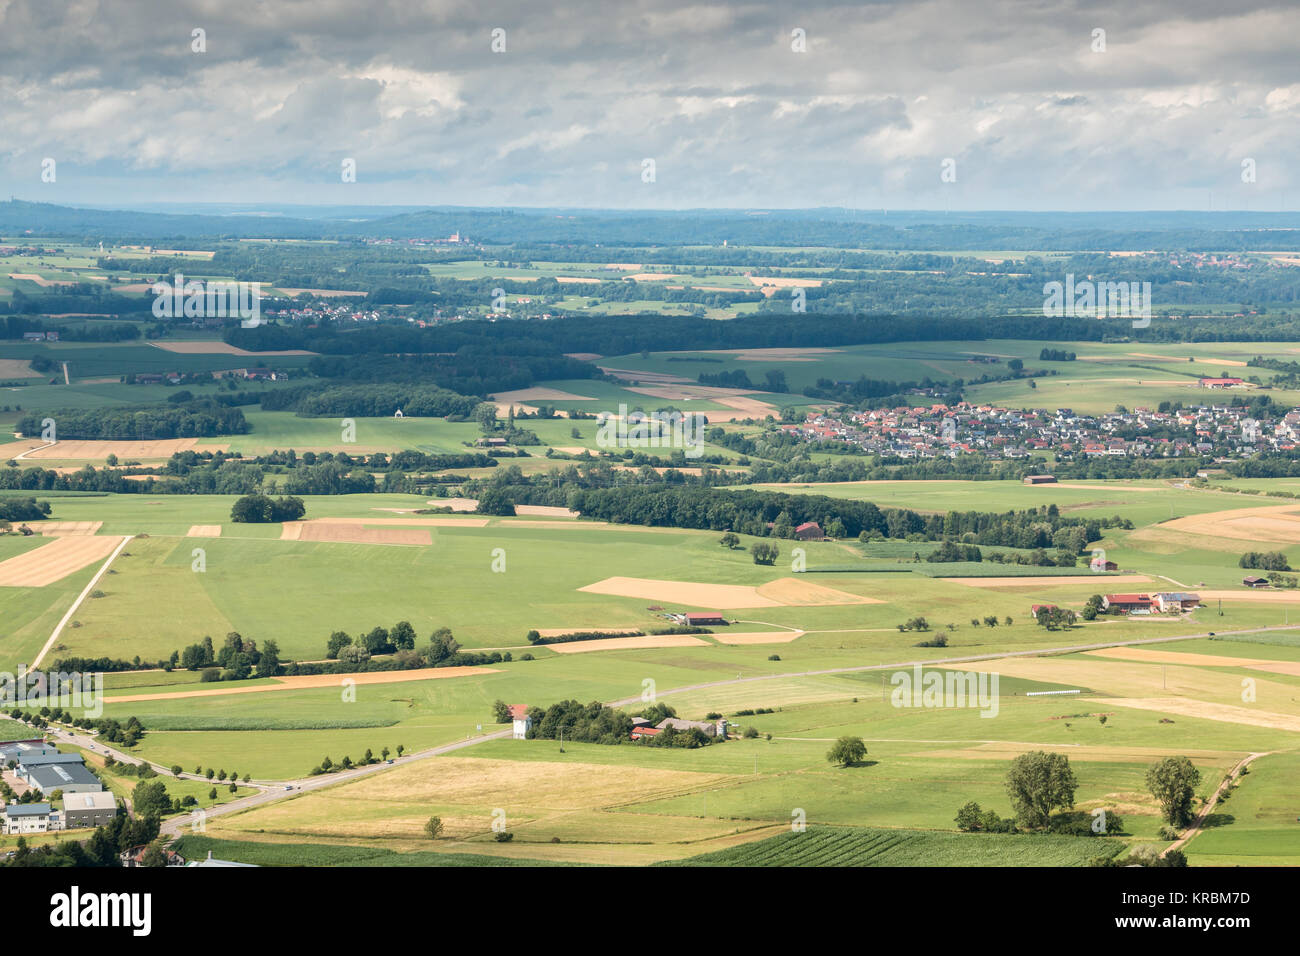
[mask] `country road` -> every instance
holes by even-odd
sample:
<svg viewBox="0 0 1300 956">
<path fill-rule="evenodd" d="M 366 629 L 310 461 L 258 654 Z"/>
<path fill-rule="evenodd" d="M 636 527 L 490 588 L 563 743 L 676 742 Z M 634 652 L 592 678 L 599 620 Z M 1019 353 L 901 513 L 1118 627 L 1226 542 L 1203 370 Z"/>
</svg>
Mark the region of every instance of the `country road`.
<svg viewBox="0 0 1300 956">
<path fill-rule="evenodd" d="M 512 727 L 502 730 L 439 746 L 374 764 L 297 780 L 290 783 L 271 784 L 263 783 L 257 785 L 264 788 L 259 793 L 204 810 L 204 819 L 241 811 L 284 798 L 342 783 L 397 766 L 462 749 L 488 740 L 505 738 L 512 734 Z M 164 822 L 161 827 L 161 835 L 176 837 L 191 826 L 191 818 L 183 815 Z"/>
<path fill-rule="evenodd" d="M 656 698 L 714 687 L 800 677 L 910 668 L 916 665 L 933 666 L 1015 657 L 1037 656 L 1205 638 L 1212 633 L 1243 634 L 1277 630 L 1293 630 L 1294 626 L 1279 626 L 1220 632 L 1202 632 L 1162 637 L 1038 648 L 1028 650 L 847 667 L 736 678 L 692 684 L 657 692 Z M 394 760 L 338 772 L 280 782 L 255 781 L 251 784 L 262 792 L 207 809 L 206 818 L 226 815 L 349 781 L 377 772 L 470 747 L 486 741 L 509 737 L 513 731 L 509 728 L 408 754 Z M 190 818 L 182 816 L 163 822 L 162 834 L 175 838 L 190 826 Z M 609 702 L 609 706 L 624 706 L 640 702 L 642 698 L 638 695 Z M 138 760 L 128 756 L 114 754 L 117 759 Z M 200 779 L 191 774 L 181 774 L 186 779 Z M 169 776 L 170 769 L 155 767 Z"/>
<path fill-rule="evenodd" d="M 1259 757 L 1268 755 L 1268 752 L 1257 753 L 1252 752 L 1240 761 L 1222 782 L 1180 838 L 1174 842 L 1161 853 L 1162 858 L 1174 850 L 1179 850 L 1204 829 L 1205 824 L 1223 795 L 1240 776 L 1247 766 Z"/>
</svg>

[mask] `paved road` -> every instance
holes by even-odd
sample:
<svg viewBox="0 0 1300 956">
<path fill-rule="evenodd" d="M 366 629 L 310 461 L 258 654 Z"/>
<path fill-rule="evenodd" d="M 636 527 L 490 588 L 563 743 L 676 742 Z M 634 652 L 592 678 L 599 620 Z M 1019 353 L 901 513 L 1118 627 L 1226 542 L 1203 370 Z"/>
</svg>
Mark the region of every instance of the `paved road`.
<svg viewBox="0 0 1300 956">
<path fill-rule="evenodd" d="M 871 665 L 865 665 L 727 679 L 683 686 L 655 693 L 657 698 L 713 687 L 798 677 L 910 668 L 916 665 L 933 666 L 1015 657 L 1035 656 L 1196 639 L 1209 636 L 1210 631 L 1162 637 L 1072 645 L 1016 651 Z M 382 763 L 280 783 L 256 782 L 262 792 L 206 810 L 207 818 L 230 814 L 388 769 L 390 764 Z M 486 741 L 510 737 L 512 729 L 502 730 L 431 748 L 396 758 L 391 766 L 406 764 L 473 746 Z M 178 836 L 191 825 L 189 817 L 180 817 L 164 822 L 161 833 L 170 837 Z M 1216 632 L 1222 635 L 1280 630 L 1296 630 L 1295 626 L 1283 626 Z M 639 695 L 610 702 L 610 706 L 624 706 L 642 701 Z"/>
<path fill-rule="evenodd" d="M 490 740 L 508 737 L 512 734 L 512 727 L 488 734 L 478 735 L 468 739 L 404 755 L 391 761 L 354 768 L 349 770 L 309 777 L 287 783 L 265 785 L 261 792 L 205 810 L 205 819 L 242 811 L 267 803 L 352 780 L 397 766 L 452 752 Z M 163 836 L 177 837 L 192 826 L 191 817 L 179 816 L 164 822 L 160 829 Z"/>
<path fill-rule="evenodd" d="M 148 763 L 160 776 L 203 782 L 210 782 L 214 785 L 228 785 L 229 781 L 210 780 L 204 775 L 183 772 L 179 775 L 174 775 L 170 768 L 144 760 L 137 756 L 125 753 L 107 745 L 96 737 L 82 732 L 63 729 L 52 725 L 43 732 L 48 736 L 53 736 L 58 742 L 70 744 L 101 754 L 110 755 L 118 762 L 137 764 Z M 273 782 L 251 781 L 247 783 L 240 782 L 240 786 L 262 789 L 272 788 L 279 785 Z"/>
</svg>

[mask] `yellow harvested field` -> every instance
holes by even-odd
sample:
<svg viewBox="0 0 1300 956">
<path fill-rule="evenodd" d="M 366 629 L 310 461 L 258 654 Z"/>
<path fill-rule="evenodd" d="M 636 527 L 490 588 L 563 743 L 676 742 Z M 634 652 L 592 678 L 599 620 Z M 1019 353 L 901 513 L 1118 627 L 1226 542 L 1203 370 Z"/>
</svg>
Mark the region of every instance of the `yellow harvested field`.
<svg viewBox="0 0 1300 956">
<path fill-rule="evenodd" d="M 6 359 L 0 358 L 0 379 L 11 379 L 35 377 L 40 377 L 41 373 L 31 369 L 28 361 L 23 359 Z"/>
<path fill-rule="evenodd" d="M 1088 655 L 1121 660 L 1197 666 L 1236 667 L 1286 675 L 1300 676 L 1300 661 L 1275 661 L 1262 659 L 1167 651 L 1136 647 L 1118 647 L 1088 652 Z"/>
<path fill-rule="evenodd" d="M 282 524 L 280 540 L 300 540 L 303 526 L 303 522 L 286 522 Z"/>
<path fill-rule="evenodd" d="M 727 412 L 709 411 L 704 413 L 710 422 L 734 421 L 747 418 L 763 419 L 770 415 L 779 418 L 779 409 L 767 402 L 748 397 L 728 397 L 714 399 L 718 403 L 732 410 Z"/>
<path fill-rule="evenodd" d="M 572 353 L 565 353 L 566 357 L 574 358 L 580 361 L 593 361 L 602 358 L 602 356 L 596 353 L 582 352 L 576 352 Z"/>
<path fill-rule="evenodd" d="M 545 645 L 548 649 L 561 654 L 567 654 L 609 650 L 659 648 L 695 646 L 706 646 L 707 642 L 688 635 L 645 635 L 632 637 L 602 639 Z"/>
<path fill-rule="evenodd" d="M 1300 590 L 1262 590 L 1243 588 L 1239 590 L 1200 590 L 1196 592 L 1205 601 L 1220 600 L 1237 602 L 1258 603 L 1300 603 Z"/>
<path fill-rule="evenodd" d="M 1198 514 L 1161 523 L 1160 530 L 1167 533 L 1172 531 L 1252 542 L 1300 543 L 1300 505 L 1291 504 L 1244 508 Z"/>
<path fill-rule="evenodd" d="M 9 274 L 9 278 L 17 280 L 29 281 L 43 287 L 57 286 L 76 285 L 76 280 L 49 280 L 37 274 L 28 274 L 21 273 L 17 274 Z"/>
<path fill-rule="evenodd" d="M 829 606 L 859 604 L 877 604 L 886 603 L 878 599 L 861 596 L 794 577 L 786 577 L 759 586 L 757 590 L 758 594 L 787 606 Z"/>
<path fill-rule="evenodd" d="M 222 525 L 193 525 L 187 533 L 187 537 L 220 537 L 222 530 Z"/>
<path fill-rule="evenodd" d="M 32 529 L 43 536 L 95 535 L 102 526 L 102 521 L 48 521 L 34 522 L 29 525 Z"/>
<path fill-rule="evenodd" d="M 639 272 L 626 277 L 634 281 L 662 281 L 672 279 L 682 278 L 681 274 L 664 273 Z"/>
<path fill-rule="evenodd" d="M 516 505 L 516 514 L 520 516 L 529 516 L 563 518 L 577 518 L 579 514 L 561 506 Z M 455 498 L 429 499 L 428 504 L 437 507 L 450 507 L 456 512 L 474 512 L 478 504 L 477 499 L 457 497 Z M 458 524 L 464 524 L 464 521 L 457 521 Z"/>
<path fill-rule="evenodd" d="M 580 284 L 599 284 L 602 280 L 598 278 L 588 277 L 578 277 L 556 276 L 555 281 L 559 283 Z"/>
<path fill-rule="evenodd" d="M 213 354 L 246 357 L 301 355 L 312 355 L 317 354 L 306 350 L 287 350 L 252 352 L 218 341 L 190 341 L 186 342 L 158 342 L 152 343 L 155 347 L 177 354 Z"/>
<path fill-rule="evenodd" d="M 587 592 L 637 598 L 721 610 L 726 609 L 785 606 L 819 606 L 885 603 L 876 599 L 863 597 L 794 578 L 784 578 L 758 586 L 724 585 L 622 577 L 612 577 L 578 589 Z"/>
<path fill-rule="evenodd" d="M 27 453 L 27 459 L 65 459 L 95 461 L 105 460 L 109 455 L 116 455 L 120 460 L 137 459 L 166 459 L 178 452 L 194 449 L 200 439 L 194 438 L 145 441 L 63 440 Z M 228 444 L 209 444 L 205 442 L 204 451 L 228 450 Z"/>
<path fill-rule="evenodd" d="M 565 761 L 517 760 L 439 756 L 306 794 L 294 800 L 265 805 L 247 813 L 222 818 L 220 826 L 277 834 L 300 833 L 337 835 L 350 841 L 403 837 L 429 843 L 421 831 L 433 808 L 438 808 L 452 838 L 490 834 L 493 808 L 506 807 L 511 831 L 528 833 L 535 820 L 542 833 L 522 841 L 531 859 L 548 847 L 551 830 L 540 821 L 559 826 L 571 814 L 670 798 L 702 789 L 735 784 L 735 775 Z M 631 830 L 644 816 L 619 812 L 607 821 L 611 842 L 649 842 L 653 834 Z M 678 838 L 688 840 L 717 831 L 711 826 L 698 835 L 687 817 L 673 826 Z M 495 852 L 499 845 L 474 842 L 466 850 Z M 382 815 L 364 812 L 378 805 L 387 809 Z M 662 847 L 655 847 L 651 860 L 665 855 Z M 567 840 L 555 850 L 574 849 Z M 735 821 L 726 821 L 727 830 L 735 829 Z"/>
<path fill-rule="evenodd" d="M 786 277 L 760 276 L 750 275 L 746 276 L 753 285 L 761 287 L 790 288 L 796 287 L 817 288 L 823 284 L 823 280 L 817 279 Z"/>
<path fill-rule="evenodd" d="M 113 696 L 104 697 L 104 703 L 118 703 L 285 691 L 327 687 L 342 687 L 347 680 L 359 685 L 396 683 L 440 679 L 496 673 L 496 668 L 476 666 L 454 666 L 450 667 L 406 670 L 365 672 L 349 674 L 329 674 L 274 677 L 274 683 L 251 686 L 238 686 L 149 694 Z"/>
<path fill-rule="evenodd" d="M 121 543 L 122 538 L 115 536 L 71 535 L 56 537 L 43 546 L 0 562 L 0 587 L 42 587 L 56 582 L 109 555 Z"/>
<path fill-rule="evenodd" d="M 1294 732 L 1300 732 L 1300 716 L 1267 711 L 1254 708 L 1203 701 L 1180 697 L 1160 697 L 1156 698 L 1119 698 L 1107 702 L 1111 704 L 1136 709 L 1160 712 L 1237 724 Z"/>
<path fill-rule="evenodd" d="M 583 587 L 579 591 L 688 605 L 720 610 L 736 608 L 771 607 L 783 606 L 781 602 L 761 596 L 755 586 L 723 585 L 625 577 L 610 577 Z"/>
<path fill-rule="evenodd" d="M 1211 668 L 1113 660 L 1080 655 L 1067 657 L 1025 658 L 1005 658 L 965 665 L 971 670 L 1058 684 L 1068 688 L 1087 688 L 1097 693 L 1109 695 L 1103 703 L 1107 707 L 1131 699 L 1179 696 L 1173 699 L 1230 704 L 1239 703 L 1242 687 L 1240 674 Z M 1274 701 L 1275 708 L 1295 695 L 1293 686 L 1258 677 L 1256 683 L 1259 700 Z"/>
<path fill-rule="evenodd" d="M 1190 750 L 1179 745 L 1167 748 L 1098 746 L 1063 744 L 1052 744 L 1050 749 L 1065 754 L 1071 762 L 1109 762 L 1150 764 L 1161 757 L 1175 754 L 1203 760 L 1234 761 L 1245 755 L 1236 752 L 1209 750 Z M 1025 753 L 1044 749 L 1043 744 L 998 741 L 985 743 L 966 748 L 931 750 L 912 753 L 907 756 L 947 759 L 980 760 L 997 760 L 1006 761 Z"/>
<path fill-rule="evenodd" d="M 561 628 L 537 628 L 538 633 L 543 637 L 555 637 L 578 633 L 598 632 L 603 633 L 628 635 L 637 634 L 639 629 L 635 628 L 612 627 L 599 625 L 592 625 L 588 626 L 573 626 Z"/>
<path fill-rule="evenodd" d="M 801 630 L 795 631 L 763 632 L 730 632 L 716 631 L 710 636 L 719 643 L 730 645 L 757 645 L 790 643 L 802 636 L 805 632 Z"/>
<path fill-rule="evenodd" d="M 591 398 L 556 389 L 543 387 L 528 388 L 496 393 L 490 397 L 499 403 L 507 404 L 520 402 L 555 401 L 561 400 L 570 401 L 595 401 Z"/>
<path fill-rule="evenodd" d="M 1153 579 L 1143 574 L 1123 574 L 1119 575 L 1073 575 L 1017 577 L 960 577 L 938 578 L 945 581 L 981 588 L 1044 587 L 1055 585 L 1076 585 L 1088 583 L 1095 583 L 1108 589 L 1118 585 L 1126 584 L 1149 583 Z"/>
<path fill-rule="evenodd" d="M 431 532 L 424 528 L 412 528 L 390 527 L 370 528 L 355 524 L 315 521 L 302 522 L 297 540 L 323 542 L 393 545 L 427 546 L 432 544 Z"/>
</svg>

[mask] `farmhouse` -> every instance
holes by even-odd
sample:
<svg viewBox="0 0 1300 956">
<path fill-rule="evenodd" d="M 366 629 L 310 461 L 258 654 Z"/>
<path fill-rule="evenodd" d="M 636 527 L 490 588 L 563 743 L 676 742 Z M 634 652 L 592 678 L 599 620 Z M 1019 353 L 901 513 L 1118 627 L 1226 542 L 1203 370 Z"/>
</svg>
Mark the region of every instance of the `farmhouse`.
<svg viewBox="0 0 1300 956">
<path fill-rule="evenodd" d="M 708 736 L 716 736 L 725 737 L 727 724 L 726 719 L 720 719 L 716 721 L 693 721 L 670 717 L 662 720 L 656 727 L 657 731 L 661 731 L 669 727 L 679 731 L 696 729 Z"/>
<path fill-rule="evenodd" d="M 476 446 L 483 447 L 505 447 L 508 443 L 505 438 L 497 437 L 480 437 L 475 442 Z"/>
<path fill-rule="evenodd" d="M 645 738 L 650 738 L 659 735 L 661 732 L 658 728 L 643 726 L 634 727 L 630 734 L 630 739 L 635 740 L 639 740 Z"/>
<path fill-rule="evenodd" d="M 1109 613 L 1130 614 L 1150 614 L 1155 602 L 1146 594 L 1110 594 L 1103 597 L 1103 610 Z"/>
<path fill-rule="evenodd" d="M 1254 576 L 1247 576 L 1242 579 L 1242 584 L 1247 587 L 1255 588 L 1268 587 L 1270 582 L 1265 578 Z"/>
<path fill-rule="evenodd" d="M 721 613 L 716 611 L 709 612 L 688 612 L 683 615 L 684 623 L 691 626 L 725 625 L 727 622 Z"/>
<path fill-rule="evenodd" d="M 1161 612 L 1177 612 L 1195 609 L 1200 606 L 1200 599 L 1198 594 L 1179 592 L 1163 592 L 1155 594 L 1154 598 Z"/>
<path fill-rule="evenodd" d="M 532 728 L 532 720 L 528 713 L 528 705 L 510 705 L 509 710 L 513 725 L 512 739 L 526 739 L 528 731 Z"/>
<path fill-rule="evenodd" d="M 1031 607 L 1031 615 L 1036 617 L 1040 611 L 1052 611 L 1057 609 L 1057 605 L 1053 604 L 1033 604 Z"/>
<path fill-rule="evenodd" d="M 1211 389 L 1220 389 L 1234 387 L 1244 384 L 1243 380 L 1239 378 L 1200 378 L 1199 383 L 1200 387 Z"/>
<path fill-rule="evenodd" d="M 1028 475 L 1023 478 L 1023 484 L 1028 485 L 1034 485 L 1053 484 L 1057 483 L 1057 477 L 1050 475 Z"/>
<path fill-rule="evenodd" d="M 825 540 L 826 536 L 819 524 L 816 522 L 806 522 L 794 528 L 794 534 L 797 539 L 806 541 L 811 540 Z"/>
</svg>

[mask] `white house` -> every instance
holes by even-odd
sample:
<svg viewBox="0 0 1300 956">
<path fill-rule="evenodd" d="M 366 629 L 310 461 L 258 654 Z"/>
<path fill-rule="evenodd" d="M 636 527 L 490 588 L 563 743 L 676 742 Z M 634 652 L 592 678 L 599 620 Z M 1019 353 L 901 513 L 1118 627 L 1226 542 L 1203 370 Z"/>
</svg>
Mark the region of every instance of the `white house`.
<svg viewBox="0 0 1300 956">
<path fill-rule="evenodd" d="M 513 724 L 513 739 L 526 739 L 528 731 L 532 728 L 532 721 L 528 714 L 528 705 L 511 705 L 509 709 Z"/>
</svg>

